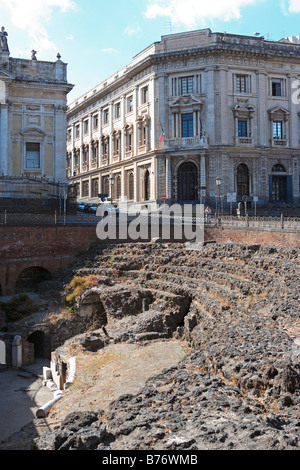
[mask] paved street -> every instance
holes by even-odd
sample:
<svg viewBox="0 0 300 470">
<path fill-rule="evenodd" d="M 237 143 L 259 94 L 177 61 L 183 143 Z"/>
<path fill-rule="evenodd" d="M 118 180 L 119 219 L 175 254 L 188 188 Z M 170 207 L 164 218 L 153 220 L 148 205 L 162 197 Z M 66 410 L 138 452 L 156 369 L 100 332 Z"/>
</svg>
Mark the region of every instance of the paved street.
<svg viewBox="0 0 300 470">
<path fill-rule="evenodd" d="M 14 370 L 9 370 L 0 373 L 0 442 L 14 433 L 18 431 L 24 426 L 36 418 L 35 414 L 38 408 L 46 403 L 53 398 L 53 393 L 46 387 L 42 386 L 42 380 L 31 374 L 25 372 Z M 48 363 L 39 361 L 34 367 L 26 369 L 42 376 L 43 365 L 50 367 Z"/>
</svg>

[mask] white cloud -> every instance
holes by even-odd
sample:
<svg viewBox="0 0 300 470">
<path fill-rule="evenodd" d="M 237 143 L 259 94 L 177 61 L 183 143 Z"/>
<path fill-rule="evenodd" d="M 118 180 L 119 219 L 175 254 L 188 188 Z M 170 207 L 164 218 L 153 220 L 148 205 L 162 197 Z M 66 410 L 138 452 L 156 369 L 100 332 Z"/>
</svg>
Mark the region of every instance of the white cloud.
<svg viewBox="0 0 300 470">
<path fill-rule="evenodd" d="M 142 32 L 142 29 L 138 23 L 136 22 L 135 24 L 131 24 L 129 25 L 125 28 L 125 32 L 128 36 L 132 36 L 138 34 Z"/>
<path fill-rule="evenodd" d="M 105 48 L 100 50 L 105 53 L 115 53 L 113 54 L 120 52 L 116 49 L 112 48 Z"/>
<path fill-rule="evenodd" d="M 76 2 L 69 0 L 0 0 L 0 8 L 5 9 L 9 14 L 11 23 L 16 27 L 27 31 L 29 37 L 31 42 L 31 46 L 41 54 L 47 51 L 54 50 L 57 52 L 55 44 L 50 39 L 45 26 L 50 19 L 55 8 L 59 9 L 64 13 L 76 7 Z"/>
<path fill-rule="evenodd" d="M 300 11 L 300 0 L 289 0 L 288 12 L 289 11 L 291 13 L 299 13 Z"/>
<path fill-rule="evenodd" d="M 246 6 L 256 4 L 262 0 L 211 0 L 207 1 L 203 0 L 149 0 L 145 16 L 148 18 L 153 19 L 162 16 L 169 17 L 174 25 L 182 25 L 188 28 L 196 28 L 199 24 L 204 25 L 208 20 L 223 19 L 224 21 L 228 21 L 232 19 L 236 19 L 241 17 L 241 9 Z M 292 1 L 299 2 L 299 0 L 290 0 Z"/>
</svg>

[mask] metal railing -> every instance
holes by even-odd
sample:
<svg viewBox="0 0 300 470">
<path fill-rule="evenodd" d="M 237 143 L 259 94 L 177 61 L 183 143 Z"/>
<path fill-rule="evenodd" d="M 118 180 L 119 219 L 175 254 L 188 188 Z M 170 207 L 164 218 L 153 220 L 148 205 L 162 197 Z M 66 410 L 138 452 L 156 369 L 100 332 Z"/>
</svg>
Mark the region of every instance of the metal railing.
<svg viewBox="0 0 300 470">
<path fill-rule="evenodd" d="M 15 214 L 5 211 L 0 214 L 0 227 L 11 226 L 11 227 L 26 226 L 42 226 L 65 225 L 80 225 L 85 226 L 87 225 L 96 226 L 102 218 L 94 214 L 79 213 L 75 214 L 65 214 L 57 211 L 51 214 L 27 214 L 25 213 Z M 205 221 L 205 226 L 210 226 L 232 228 L 244 228 L 266 230 L 277 230 L 300 231 L 300 217 L 286 217 L 282 215 L 278 217 L 253 217 L 248 215 L 241 217 L 221 215 L 210 218 L 210 222 Z M 129 216 L 125 213 L 121 213 L 117 219 L 118 223 L 129 223 L 137 217 Z M 188 218 L 184 216 L 183 223 L 200 224 L 204 221 L 193 217 Z M 164 219 L 175 223 L 179 221 L 171 216 L 165 216 L 157 215 L 157 220 L 162 224 Z M 149 224 L 151 219 L 149 218 Z"/>
<path fill-rule="evenodd" d="M 287 217 L 282 215 L 277 217 L 255 216 L 251 216 L 247 215 L 242 217 L 227 216 L 223 216 L 216 217 L 212 219 L 212 224 L 224 227 L 229 227 L 254 228 L 264 230 L 277 229 L 296 231 L 300 231 L 300 217 Z"/>
</svg>

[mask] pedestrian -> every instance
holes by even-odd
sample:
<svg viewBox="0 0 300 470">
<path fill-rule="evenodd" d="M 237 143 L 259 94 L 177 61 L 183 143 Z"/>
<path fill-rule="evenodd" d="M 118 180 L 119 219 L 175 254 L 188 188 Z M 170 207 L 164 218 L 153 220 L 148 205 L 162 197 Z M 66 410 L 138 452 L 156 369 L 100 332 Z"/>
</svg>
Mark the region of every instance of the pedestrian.
<svg viewBox="0 0 300 470">
<path fill-rule="evenodd" d="M 211 221 L 212 212 L 209 206 L 207 206 L 205 210 L 205 222 L 209 224 Z"/>
</svg>

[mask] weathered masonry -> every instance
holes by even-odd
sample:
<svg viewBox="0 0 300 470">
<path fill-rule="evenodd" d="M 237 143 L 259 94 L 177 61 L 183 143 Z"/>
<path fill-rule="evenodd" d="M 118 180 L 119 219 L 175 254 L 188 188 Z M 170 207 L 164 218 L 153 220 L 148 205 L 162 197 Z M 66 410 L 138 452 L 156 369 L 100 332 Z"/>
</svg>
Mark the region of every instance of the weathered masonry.
<svg viewBox="0 0 300 470">
<path fill-rule="evenodd" d="M 62 198 L 67 189 L 66 166 L 66 115 L 67 95 L 74 86 L 67 83 L 67 67 L 58 53 L 56 62 L 48 62 L 37 60 L 36 51 L 32 51 L 31 60 L 10 57 L 7 39 L 7 33 L 3 27 L 0 33 L 0 206 L 7 208 L 18 201 L 19 205 L 24 201 L 37 201 L 45 205 L 49 200 Z"/>
<path fill-rule="evenodd" d="M 235 202 L 243 201 L 263 206 L 267 204 L 299 204 L 300 146 L 299 138 L 300 124 L 299 113 L 300 45 L 299 38 L 292 37 L 275 42 L 256 37 L 217 33 L 206 29 L 165 36 L 135 56 L 130 64 L 69 105 L 67 114 L 68 120 L 67 165 L 71 194 L 79 200 L 98 201 L 98 194 L 110 194 L 115 201 L 125 199 L 147 205 L 168 201 L 195 203 L 200 200 L 206 204 L 214 205 L 216 196 L 220 195 L 226 207 L 228 194 L 233 195 Z M 215 183 L 221 177 L 221 186 Z"/>
</svg>

